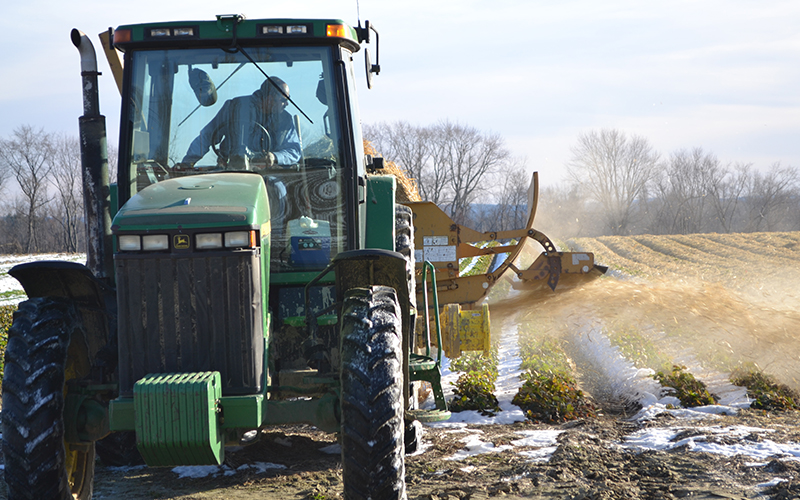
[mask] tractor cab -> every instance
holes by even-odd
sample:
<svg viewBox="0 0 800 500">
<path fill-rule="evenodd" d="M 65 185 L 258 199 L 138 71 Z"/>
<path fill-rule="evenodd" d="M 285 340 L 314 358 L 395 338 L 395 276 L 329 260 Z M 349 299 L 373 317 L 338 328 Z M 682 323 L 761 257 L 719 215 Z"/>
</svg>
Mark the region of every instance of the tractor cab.
<svg viewBox="0 0 800 500">
<path fill-rule="evenodd" d="M 182 179 L 183 207 L 172 211 L 191 212 L 199 199 L 188 184 L 201 183 L 205 174 L 252 173 L 262 177 L 268 194 L 270 250 L 269 269 L 273 274 L 322 270 L 339 252 L 359 247 L 356 220 L 358 185 L 352 179 L 364 176 L 364 155 L 355 100 L 352 54 L 359 49 L 356 30 L 338 21 L 273 20 L 249 21 L 237 16 L 218 16 L 217 21 L 124 26 L 114 32 L 113 45 L 124 53 L 124 76 L 118 188 L 121 206 L 132 198 L 149 196 L 151 186 L 170 180 Z"/>
</svg>

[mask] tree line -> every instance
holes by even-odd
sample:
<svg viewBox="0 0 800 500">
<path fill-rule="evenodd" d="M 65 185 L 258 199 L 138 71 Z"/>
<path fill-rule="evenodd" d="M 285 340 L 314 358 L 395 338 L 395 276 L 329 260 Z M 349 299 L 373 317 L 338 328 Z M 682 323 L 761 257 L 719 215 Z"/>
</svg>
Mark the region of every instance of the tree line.
<svg viewBox="0 0 800 500">
<path fill-rule="evenodd" d="M 724 163 L 712 153 L 699 147 L 677 150 L 662 156 L 646 138 L 613 129 L 601 129 L 580 134 L 572 148 L 567 167 L 568 178 L 563 184 L 541 189 L 535 227 L 561 237 L 639 234 L 684 234 L 710 232 L 800 231 L 800 173 L 797 168 L 775 163 L 761 170 L 748 163 Z M 365 137 L 390 160 L 401 166 L 418 184 L 421 197 L 444 207 L 455 221 L 482 231 L 510 229 L 523 226 L 527 216 L 527 190 L 529 179 L 524 160 L 512 157 L 500 136 L 481 132 L 474 128 L 445 121 L 433 125 L 419 126 L 400 121 L 364 126 Z"/>
<path fill-rule="evenodd" d="M 525 166 L 525 160 L 512 156 L 500 135 L 483 132 L 472 126 L 444 121 L 428 126 L 416 126 L 403 121 L 383 123 L 363 126 L 364 138 L 388 160 L 398 165 L 416 184 L 423 200 L 432 202 L 443 208 L 454 221 L 480 231 L 501 230 L 522 227 L 527 219 L 527 191 L 531 178 Z"/>
<path fill-rule="evenodd" d="M 27 125 L 23 125 L 16 128 L 8 137 L 0 138 L 0 221 L 0 253 L 86 252 L 86 243 L 80 145 L 77 137 L 53 133 Z M 109 151 L 109 162 L 113 165 L 116 156 Z"/>
<path fill-rule="evenodd" d="M 568 177 L 562 184 L 541 189 L 536 228 L 560 237 L 639 234 L 683 234 L 709 232 L 800 231 L 800 173 L 797 168 L 775 163 L 761 170 L 747 163 L 724 163 L 712 153 L 701 148 L 680 149 L 662 156 L 646 138 L 610 128 L 581 133 L 572 147 L 567 167 Z M 525 160 L 512 155 L 501 136 L 449 121 L 423 126 L 399 122 L 364 125 L 364 137 L 387 159 L 396 163 L 416 182 L 422 198 L 443 207 L 455 221 L 481 231 L 504 230 L 522 227 L 527 219 L 527 193 L 530 177 Z M 0 253 L 85 252 L 85 233 L 79 139 L 22 125 L 0 141 L 0 239 Z M 116 155 L 109 152 L 110 168 L 113 172 Z"/>
<path fill-rule="evenodd" d="M 83 203 L 79 145 L 77 139 L 62 135 L 52 134 L 28 125 L 17 127 L 7 138 L 0 139 L 0 191 L 3 201 L 3 214 L 0 222 L 0 253 L 30 253 L 64 251 L 69 252 L 85 251 L 85 230 L 83 226 Z"/>
<path fill-rule="evenodd" d="M 574 198 L 576 208 L 604 234 L 622 235 L 631 234 L 686 234 L 715 232 L 800 231 L 800 171 L 795 167 L 782 165 L 778 161 L 759 170 L 753 164 L 737 162 L 724 163 L 712 153 L 699 147 L 676 150 L 665 156 L 658 153 L 646 138 L 612 129 L 602 129 L 581 134 L 572 149 L 572 156 L 567 166 L 570 181 L 567 186 L 568 196 Z"/>
</svg>

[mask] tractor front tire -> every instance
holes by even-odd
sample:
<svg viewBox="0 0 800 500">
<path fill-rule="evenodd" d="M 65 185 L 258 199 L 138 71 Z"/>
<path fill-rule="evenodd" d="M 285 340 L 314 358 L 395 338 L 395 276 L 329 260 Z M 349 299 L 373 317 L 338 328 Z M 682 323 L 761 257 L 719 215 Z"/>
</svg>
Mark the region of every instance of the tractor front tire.
<svg viewBox="0 0 800 500">
<path fill-rule="evenodd" d="M 91 499 L 95 456 L 93 443 L 73 445 L 64 441 L 64 400 L 65 378 L 71 370 L 67 365 L 67 352 L 72 334 L 81 324 L 77 314 L 69 301 L 50 298 L 34 298 L 20 304 L 8 333 L 2 389 L 2 438 L 5 463 L 4 470 L 9 499 Z"/>
<path fill-rule="evenodd" d="M 348 291 L 345 297 L 342 316 L 341 345 L 342 360 L 341 381 L 341 430 L 342 464 L 345 499 L 399 500 L 405 498 L 403 372 L 401 314 L 395 289 L 383 286 L 374 286 L 367 288 L 356 288 Z"/>
</svg>

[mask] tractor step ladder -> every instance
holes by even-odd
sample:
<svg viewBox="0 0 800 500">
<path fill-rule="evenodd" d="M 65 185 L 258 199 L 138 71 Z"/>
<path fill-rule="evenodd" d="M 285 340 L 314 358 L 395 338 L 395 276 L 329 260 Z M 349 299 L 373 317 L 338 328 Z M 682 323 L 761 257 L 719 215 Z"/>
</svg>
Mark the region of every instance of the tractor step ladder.
<svg viewBox="0 0 800 500">
<path fill-rule="evenodd" d="M 449 419 L 450 413 L 445 399 L 441 381 L 442 341 L 439 310 L 434 266 L 428 261 L 424 261 L 422 273 L 423 299 L 423 323 L 425 327 L 425 355 L 410 353 L 409 366 L 410 381 L 426 381 L 431 384 L 435 402 L 436 410 L 414 410 L 410 412 L 417 420 L 424 422 L 440 421 Z M 430 321 L 426 277 L 429 270 L 433 295 L 433 304 L 437 342 L 437 354 L 435 360 L 431 355 Z"/>
</svg>

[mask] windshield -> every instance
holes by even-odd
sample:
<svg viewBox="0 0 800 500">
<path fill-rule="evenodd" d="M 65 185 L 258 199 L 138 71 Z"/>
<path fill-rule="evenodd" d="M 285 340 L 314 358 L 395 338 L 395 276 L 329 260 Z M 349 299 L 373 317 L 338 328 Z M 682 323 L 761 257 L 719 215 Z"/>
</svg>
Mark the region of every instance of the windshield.
<svg viewBox="0 0 800 500">
<path fill-rule="evenodd" d="M 331 47 L 251 47 L 233 52 L 215 48 L 136 51 L 133 55 L 128 115 L 129 123 L 130 164 L 127 182 L 131 196 L 152 184 L 169 178 L 220 171 L 256 171 L 265 177 L 272 215 L 272 262 L 274 271 L 323 267 L 346 244 L 339 133 Z"/>
</svg>

